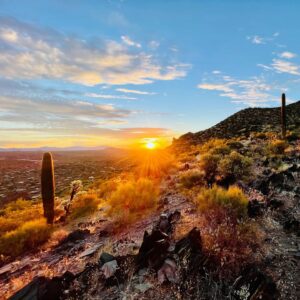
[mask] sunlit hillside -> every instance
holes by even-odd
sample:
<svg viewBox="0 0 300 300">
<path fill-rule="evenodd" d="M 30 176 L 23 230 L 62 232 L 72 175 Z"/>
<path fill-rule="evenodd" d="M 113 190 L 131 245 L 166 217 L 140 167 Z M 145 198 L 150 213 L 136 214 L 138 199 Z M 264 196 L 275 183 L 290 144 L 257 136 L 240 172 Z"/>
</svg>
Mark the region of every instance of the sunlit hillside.
<svg viewBox="0 0 300 300">
<path fill-rule="evenodd" d="M 300 142 L 300 62 L 298 25 L 300 2 L 290 0 L 284 1 L 192 1 L 188 0 L 158 1 L 113 0 L 103 1 L 9 0 L 0 2 L 0 299 L 21 300 L 143 299 L 172 300 L 299 300 Z"/>
</svg>

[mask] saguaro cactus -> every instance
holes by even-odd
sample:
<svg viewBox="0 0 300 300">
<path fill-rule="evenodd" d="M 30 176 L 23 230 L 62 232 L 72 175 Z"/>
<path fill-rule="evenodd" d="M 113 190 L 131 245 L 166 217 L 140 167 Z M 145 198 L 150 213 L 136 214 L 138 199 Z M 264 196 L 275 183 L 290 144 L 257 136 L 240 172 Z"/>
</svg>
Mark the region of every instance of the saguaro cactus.
<svg viewBox="0 0 300 300">
<path fill-rule="evenodd" d="M 286 98 L 284 93 L 283 92 L 281 99 L 281 124 L 282 138 L 285 139 L 286 137 L 286 107 L 285 109 L 286 103 Z"/>
<path fill-rule="evenodd" d="M 47 220 L 48 225 L 49 224 L 53 224 L 54 216 L 54 204 L 55 188 L 54 173 L 54 169 L 52 157 L 51 153 L 44 153 L 42 162 L 41 177 L 41 191 L 43 203 L 44 215 Z"/>
</svg>

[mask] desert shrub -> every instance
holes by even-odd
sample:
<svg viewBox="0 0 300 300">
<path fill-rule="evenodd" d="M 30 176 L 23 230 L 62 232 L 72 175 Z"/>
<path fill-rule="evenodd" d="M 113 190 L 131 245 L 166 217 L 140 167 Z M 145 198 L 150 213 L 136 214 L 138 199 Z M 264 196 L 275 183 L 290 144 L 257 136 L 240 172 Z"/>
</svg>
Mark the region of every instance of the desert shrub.
<svg viewBox="0 0 300 300">
<path fill-rule="evenodd" d="M 232 218 L 227 218 L 225 213 L 224 218 L 220 223 L 212 219 L 205 219 L 202 232 L 203 245 L 205 250 L 214 260 L 219 269 L 219 276 L 229 279 L 236 278 L 243 268 L 247 265 L 257 262 L 257 257 L 256 253 L 260 251 L 260 247 L 262 243 L 263 237 L 262 231 L 260 230 L 258 225 L 252 220 L 244 220 L 236 223 Z"/>
<path fill-rule="evenodd" d="M 235 151 L 233 151 L 228 155 L 226 155 L 221 161 L 220 159 L 220 163 L 218 167 L 218 173 L 224 178 L 231 178 L 233 182 L 238 179 L 242 179 L 250 174 L 250 169 L 252 164 L 252 160 L 250 158 L 246 157 Z"/>
<path fill-rule="evenodd" d="M 31 250 L 42 244 L 47 241 L 51 234 L 52 227 L 46 224 L 46 219 L 42 218 L 31 221 L 25 223 L 16 229 L 11 231 L 7 232 L 0 237 L 0 254 L 7 256 L 15 257 L 25 252 L 26 251 Z"/>
<path fill-rule="evenodd" d="M 97 197 L 96 193 L 92 191 L 84 193 L 79 193 L 73 202 L 71 208 L 71 213 L 70 217 L 73 219 L 87 215 L 96 211 L 101 201 L 101 199 Z"/>
<path fill-rule="evenodd" d="M 253 138 L 260 139 L 264 140 L 268 138 L 268 135 L 264 132 L 255 132 L 257 133 L 253 133 L 252 136 Z"/>
<path fill-rule="evenodd" d="M 112 194 L 109 200 L 110 208 L 108 212 L 109 216 L 114 216 L 118 224 L 122 224 L 131 223 L 139 217 L 143 216 L 152 210 L 156 208 L 158 200 L 159 191 L 157 186 L 152 180 L 145 178 L 141 178 L 136 181 L 133 180 L 121 183 L 119 185 L 115 191 Z"/>
<path fill-rule="evenodd" d="M 209 153 L 205 153 L 207 154 L 202 154 L 200 157 L 199 165 L 201 169 L 205 172 L 205 178 L 208 184 L 212 184 L 215 180 L 218 174 L 218 166 L 222 157 L 222 156 L 215 154 Z"/>
<path fill-rule="evenodd" d="M 285 140 L 282 140 L 277 139 L 272 141 L 267 145 L 267 149 L 268 149 L 270 154 L 273 155 L 283 155 L 285 153 L 285 149 L 289 146 L 288 145 Z"/>
<path fill-rule="evenodd" d="M 0 237 L 7 232 L 14 230 L 26 222 L 33 220 L 38 219 L 43 217 L 43 211 L 41 203 L 34 203 L 27 200 L 19 199 L 9 203 L 1 210 L 0 217 Z"/>
<path fill-rule="evenodd" d="M 204 180 L 204 176 L 203 172 L 193 169 L 195 170 L 187 170 L 187 171 L 182 173 L 180 177 L 180 181 L 183 187 L 186 188 L 191 188 L 198 185 L 203 185 Z"/>
<path fill-rule="evenodd" d="M 195 202 L 198 208 L 201 212 L 210 213 L 214 214 L 219 212 L 220 208 L 230 213 L 235 218 L 241 218 L 247 216 L 247 210 L 248 200 L 241 189 L 235 186 L 229 186 L 228 190 L 217 186 L 213 186 L 212 188 L 202 188 L 196 198 Z"/>
<path fill-rule="evenodd" d="M 235 277 L 245 265 L 254 261 L 255 257 L 254 252 L 260 248 L 258 246 L 261 242 L 260 238 L 261 236 L 258 226 L 247 217 L 247 210 L 248 200 L 240 188 L 231 185 L 228 190 L 215 186 L 209 189 L 205 188 L 201 189 L 198 195 L 194 200 L 201 214 L 202 220 L 202 236 L 205 251 L 214 259 L 220 271 L 220 276 Z"/>
<path fill-rule="evenodd" d="M 111 196 L 112 192 L 113 192 L 116 190 L 119 183 L 116 179 L 109 179 L 107 180 L 101 181 L 97 189 L 97 193 L 98 197 L 105 199 L 107 199 Z"/>
<path fill-rule="evenodd" d="M 200 153 L 202 154 L 207 153 L 216 154 L 220 154 L 224 155 L 230 153 L 230 148 L 227 144 L 226 140 L 222 139 L 210 139 L 210 140 L 202 145 L 198 148 Z"/>
<path fill-rule="evenodd" d="M 250 173 L 252 162 L 250 158 L 246 157 L 235 151 L 232 151 L 228 154 L 224 155 L 209 153 L 201 155 L 199 163 L 200 168 L 204 171 L 206 182 L 210 185 L 214 182 L 225 182 L 227 181 L 232 184 L 238 179 L 245 179 Z"/>
</svg>

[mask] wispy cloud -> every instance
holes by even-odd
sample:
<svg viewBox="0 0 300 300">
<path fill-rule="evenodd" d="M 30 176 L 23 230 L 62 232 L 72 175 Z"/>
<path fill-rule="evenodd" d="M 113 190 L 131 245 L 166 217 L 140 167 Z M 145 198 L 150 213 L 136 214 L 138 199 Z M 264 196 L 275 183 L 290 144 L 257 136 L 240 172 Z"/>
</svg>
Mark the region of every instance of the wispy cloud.
<svg viewBox="0 0 300 300">
<path fill-rule="evenodd" d="M 115 90 L 120 92 L 127 93 L 142 95 L 153 95 L 156 93 L 151 92 L 136 90 L 129 89 L 123 88 L 119 88 Z"/>
<path fill-rule="evenodd" d="M 223 76 L 215 79 L 218 83 L 203 83 L 196 86 L 201 89 L 218 91 L 220 96 L 230 98 L 232 102 L 237 103 L 242 103 L 246 105 L 253 106 L 258 106 L 266 104 L 267 102 L 274 101 L 274 97 L 269 91 L 271 90 L 271 86 L 265 82 L 262 78 L 255 77 L 245 80 L 241 80 L 235 79 L 229 76 Z"/>
<path fill-rule="evenodd" d="M 268 37 L 257 35 L 251 36 L 247 36 L 247 40 L 250 40 L 251 42 L 251 43 L 259 45 L 260 44 L 265 44 L 276 39 L 279 35 L 279 32 L 276 32 L 272 34 L 273 35 Z"/>
<path fill-rule="evenodd" d="M 122 41 L 126 44 L 126 45 L 135 47 L 140 48 L 142 47 L 141 44 L 134 41 L 127 36 L 121 36 Z"/>
<path fill-rule="evenodd" d="M 135 100 L 138 99 L 134 97 L 130 97 L 121 95 L 110 95 L 106 94 L 90 93 L 86 93 L 85 96 L 94 98 L 109 99 L 120 99 L 131 100 Z"/>
<path fill-rule="evenodd" d="M 293 63 L 289 61 L 286 61 L 278 59 L 273 59 L 273 61 L 271 65 L 276 72 L 281 73 L 286 73 L 294 75 L 300 75 L 300 66 Z"/>
<path fill-rule="evenodd" d="M 47 28 L 48 29 L 38 27 L 10 18 L 0 17 L 0 76 L 11 79 L 41 79 L 60 80 L 90 86 L 101 84 L 146 84 L 158 80 L 172 80 L 185 77 L 190 67 L 188 64 L 176 63 L 169 64 L 161 63 L 159 57 L 154 57 L 140 50 L 137 44 L 124 36 L 123 43 L 111 40 L 102 40 L 98 38 L 91 40 L 84 40 L 71 35 L 66 35 Z M 127 44 L 133 42 L 135 47 Z"/>
<path fill-rule="evenodd" d="M 197 86 L 198 88 L 208 90 L 213 90 L 227 92 L 232 92 L 232 90 L 229 83 L 220 84 L 206 83 L 202 83 Z"/>
<path fill-rule="evenodd" d="M 291 59 L 297 56 L 296 54 L 291 52 L 286 51 L 281 53 L 278 55 L 282 58 Z"/>
</svg>

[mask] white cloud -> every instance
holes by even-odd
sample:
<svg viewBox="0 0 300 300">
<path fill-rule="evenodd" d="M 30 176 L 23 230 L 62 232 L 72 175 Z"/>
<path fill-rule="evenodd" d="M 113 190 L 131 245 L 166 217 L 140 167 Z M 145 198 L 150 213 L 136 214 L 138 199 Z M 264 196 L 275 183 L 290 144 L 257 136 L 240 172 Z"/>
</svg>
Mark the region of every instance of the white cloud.
<svg viewBox="0 0 300 300">
<path fill-rule="evenodd" d="M 264 44 L 265 42 L 264 38 L 260 36 L 256 35 L 255 36 L 249 37 L 246 38 L 249 40 L 254 44 Z"/>
<path fill-rule="evenodd" d="M 111 99 L 120 99 L 131 100 L 135 100 L 138 98 L 125 96 L 119 95 L 110 95 L 104 94 L 90 93 L 86 93 L 85 96 L 94 98 Z"/>
<path fill-rule="evenodd" d="M 294 75 L 300 75 L 300 66 L 292 63 L 291 62 L 278 59 L 273 59 L 273 63 L 271 64 L 274 70 L 279 73 L 286 73 Z"/>
<path fill-rule="evenodd" d="M 198 88 L 208 90 L 213 90 L 227 92 L 231 92 L 232 90 L 229 86 L 228 84 L 216 84 L 208 83 L 205 83 L 197 85 Z"/>
<path fill-rule="evenodd" d="M 221 71 L 217 70 L 212 71 L 213 74 L 221 74 Z"/>
<path fill-rule="evenodd" d="M 227 97 L 231 99 L 235 103 L 242 103 L 250 106 L 254 106 L 261 105 L 267 102 L 274 100 L 274 97 L 268 92 L 271 90 L 271 86 L 267 84 L 264 80 L 256 77 L 254 77 L 248 80 L 238 80 L 233 78 L 229 76 L 223 76 L 223 82 L 211 83 L 203 83 L 198 85 L 198 88 L 209 90 L 213 90 L 222 92 L 219 95 L 223 97 Z"/>
<path fill-rule="evenodd" d="M 278 55 L 282 58 L 291 59 L 297 56 L 296 54 L 291 52 L 286 51 L 281 53 Z"/>
<path fill-rule="evenodd" d="M 87 41 L 73 36 L 64 35 L 53 30 L 35 27 L 11 18 L 0 17 L 0 76 L 9 79 L 40 79 L 61 80 L 84 85 L 91 86 L 99 84 L 107 84 L 111 85 L 118 84 L 144 84 L 151 83 L 157 80 L 172 80 L 185 77 L 191 65 L 171 62 L 172 64 L 161 63 L 159 57 L 155 57 L 139 50 L 138 46 L 135 42 L 135 47 L 129 47 L 128 42 L 134 42 L 124 36 L 123 43 L 110 40 L 104 40 L 96 39 Z"/>
<path fill-rule="evenodd" d="M 126 44 L 130 46 L 131 46 L 135 47 L 140 48 L 142 47 L 140 43 L 135 42 L 127 36 L 121 36 L 122 41 Z"/>
<path fill-rule="evenodd" d="M 155 93 L 143 91 L 135 90 L 127 89 L 123 88 L 119 88 L 115 90 L 121 92 L 125 93 L 129 93 L 141 95 L 154 95 Z"/>
</svg>

